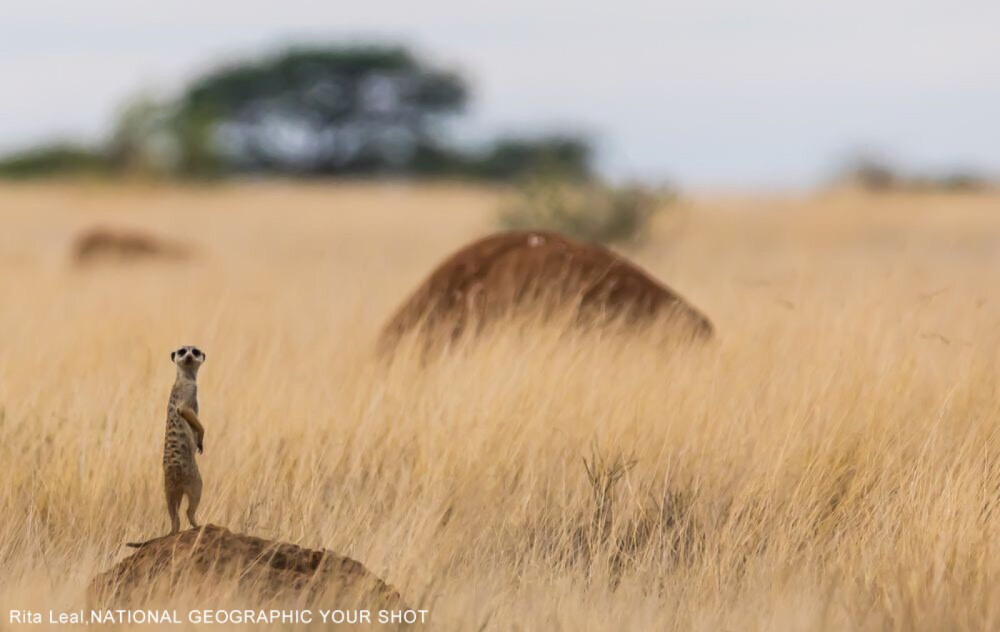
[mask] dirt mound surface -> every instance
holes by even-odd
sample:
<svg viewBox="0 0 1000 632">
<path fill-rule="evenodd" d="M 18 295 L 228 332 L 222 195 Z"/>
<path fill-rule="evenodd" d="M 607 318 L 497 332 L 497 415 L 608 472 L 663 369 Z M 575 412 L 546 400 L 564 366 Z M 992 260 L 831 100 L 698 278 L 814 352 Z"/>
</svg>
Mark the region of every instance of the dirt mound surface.
<svg viewBox="0 0 1000 632">
<path fill-rule="evenodd" d="M 555 233 L 542 231 L 515 231 L 492 235 L 466 246 L 439 265 L 400 308 L 383 328 L 379 345 L 381 351 L 390 352 L 404 335 L 418 328 L 433 338 L 454 339 L 466 332 L 519 312 L 527 313 L 540 308 L 544 314 L 567 309 L 575 310 L 578 323 L 606 323 L 614 321 L 633 324 L 666 317 L 682 336 L 694 339 L 710 339 L 714 332 L 709 320 L 680 296 L 622 257 L 599 245 L 580 243 Z"/>
<path fill-rule="evenodd" d="M 75 240 L 72 249 L 73 261 L 78 264 L 87 264 L 101 260 L 124 262 L 145 259 L 167 259 L 176 260 L 190 257 L 191 251 L 187 246 L 146 233 L 134 230 L 99 227 L 89 229 L 80 233 Z"/>
<path fill-rule="evenodd" d="M 186 590 L 213 589 L 230 586 L 236 594 L 258 601 L 283 600 L 313 603 L 321 599 L 330 606 L 365 606 L 371 608 L 405 608 L 398 592 L 355 560 L 324 550 L 312 550 L 289 544 L 236 533 L 215 525 L 206 525 L 134 545 L 139 550 L 107 571 L 93 578 L 90 587 L 92 600 L 105 604 L 125 604 L 161 589 L 182 588 Z"/>
</svg>

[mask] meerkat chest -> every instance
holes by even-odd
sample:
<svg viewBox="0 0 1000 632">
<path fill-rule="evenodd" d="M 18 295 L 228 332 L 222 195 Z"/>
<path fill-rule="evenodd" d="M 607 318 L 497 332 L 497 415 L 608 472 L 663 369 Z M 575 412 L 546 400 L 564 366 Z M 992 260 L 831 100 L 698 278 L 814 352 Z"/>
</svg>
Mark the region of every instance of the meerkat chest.
<svg viewBox="0 0 1000 632">
<path fill-rule="evenodd" d="M 196 384 L 192 381 L 179 381 L 173 387 L 168 404 L 167 417 L 166 441 L 168 445 L 180 443 L 187 445 L 192 444 L 194 436 L 193 431 L 188 423 L 178 412 L 180 408 L 189 408 L 198 414 L 197 389 Z"/>
<path fill-rule="evenodd" d="M 176 383 L 173 388 L 171 394 L 168 409 L 168 413 L 172 415 L 179 407 L 188 407 L 198 414 L 197 387 L 194 382 L 185 381 Z"/>
</svg>

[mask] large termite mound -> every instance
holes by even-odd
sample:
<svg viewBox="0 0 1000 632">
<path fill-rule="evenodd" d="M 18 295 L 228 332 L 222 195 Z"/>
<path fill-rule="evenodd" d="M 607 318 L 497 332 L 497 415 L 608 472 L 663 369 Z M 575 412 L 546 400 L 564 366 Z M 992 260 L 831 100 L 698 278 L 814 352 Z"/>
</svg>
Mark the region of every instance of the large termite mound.
<svg viewBox="0 0 1000 632">
<path fill-rule="evenodd" d="M 178 589 L 202 594 L 206 591 L 228 590 L 255 603 L 290 601 L 309 604 L 319 600 L 332 607 L 405 608 L 398 592 L 355 560 L 324 550 L 312 550 L 289 544 L 236 533 L 215 525 L 207 525 L 130 546 L 138 547 L 137 551 L 107 571 L 94 577 L 90 586 L 91 600 L 106 606 L 134 603 L 161 591 L 171 594 Z"/>
<path fill-rule="evenodd" d="M 141 260 L 180 260 L 190 256 L 192 250 L 186 245 L 145 232 L 132 229 L 95 227 L 83 231 L 75 238 L 72 248 L 73 261 L 79 265 L 87 265 L 98 261 L 121 262 L 131 262 Z"/>
<path fill-rule="evenodd" d="M 383 328 L 379 343 L 381 352 L 391 352 L 405 335 L 417 330 L 429 340 L 452 340 L 470 331 L 478 331 L 489 323 L 521 313 L 547 315 L 571 311 L 577 324 L 606 324 L 611 322 L 633 325 L 661 320 L 680 338 L 707 340 L 713 336 L 713 326 L 708 319 L 679 295 L 621 256 L 600 245 L 581 243 L 552 232 L 536 231 L 515 231 L 495 234 L 471 243 L 441 263 L 403 304 Z"/>
</svg>

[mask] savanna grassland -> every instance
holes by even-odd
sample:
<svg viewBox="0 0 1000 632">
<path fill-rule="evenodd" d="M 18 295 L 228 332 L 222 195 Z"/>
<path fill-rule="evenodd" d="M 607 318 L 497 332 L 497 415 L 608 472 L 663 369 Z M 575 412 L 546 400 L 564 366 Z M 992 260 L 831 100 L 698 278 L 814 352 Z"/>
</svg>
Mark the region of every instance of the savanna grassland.
<svg viewBox="0 0 1000 632">
<path fill-rule="evenodd" d="M 208 353 L 199 380 L 206 449 L 199 462 L 206 485 L 199 517 L 227 528 L 349 554 L 397 587 L 412 606 L 429 609 L 432 629 L 629 630 L 995 629 L 1000 626 L 1000 372 L 1000 198 L 987 195 L 867 195 L 845 192 L 779 197 L 692 197 L 659 216 L 651 237 L 631 256 L 713 318 L 719 336 L 705 348 L 672 349 L 619 334 L 561 336 L 545 325 L 495 329 L 476 346 L 423 364 L 412 347 L 383 364 L 372 353 L 379 326 L 433 265 L 463 243 L 490 230 L 500 193 L 460 186 L 239 184 L 198 188 L 68 183 L 0 186 L 0 628 L 9 627 L 7 609 L 72 610 L 85 607 L 87 579 L 126 553 L 121 544 L 167 531 L 160 463 L 166 398 L 175 373 L 168 352 L 182 344 L 197 344 Z M 69 247 L 80 230 L 97 225 L 137 228 L 190 243 L 195 253 L 188 261 L 72 266 Z M 224 607 L 221 595 L 187 595 L 180 607 Z"/>
</svg>

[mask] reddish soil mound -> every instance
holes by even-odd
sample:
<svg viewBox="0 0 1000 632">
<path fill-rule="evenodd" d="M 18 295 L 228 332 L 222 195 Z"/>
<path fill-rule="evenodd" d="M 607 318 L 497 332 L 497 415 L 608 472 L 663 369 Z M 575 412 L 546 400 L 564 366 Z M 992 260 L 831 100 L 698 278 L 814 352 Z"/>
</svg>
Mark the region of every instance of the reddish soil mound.
<svg viewBox="0 0 1000 632">
<path fill-rule="evenodd" d="M 513 314 L 541 308 L 544 314 L 569 308 L 576 312 L 578 323 L 605 323 L 613 321 L 635 324 L 665 317 L 674 325 L 681 336 L 696 339 L 710 339 L 714 329 L 709 320 L 677 294 L 622 257 L 599 245 L 579 243 L 555 233 L 540 231 L 515 231 L 492 235 L 466 246 L 441 264 L 398 310 L 381 332 L 380 350 L 390 352 L 405 334 L 418 328 L 431 337 L 455 338 L 467 331 Z"/>
<path fill-rule="evenodd" d="M 154 587 L 169 590 L 173 587 L 198 590 L 225 587 L 228 583 L 240 594 L 255 600 L 292 600 L 313 603 L 320 599 L 332 607 L 342 603 L 346 606 L 364 605 L 373 608 L 405 608 L 398 592 L 356 561 L 325 550 L 310 550 L 293 545 L 235 533 L 212 524 L 137 544 L 138 551 L 91 581 L 91 597 L 100 604 L 124 604 L 153 592 Z"/>
<path fill-rule="evenodd" d="M 103 228 L 94 228 L 82 232 L 75 241 L 73 247 L 73 259 L 78 264 L 85 264 L 100 260 L 130 261 L 140 259 L 183 259 L 191 253 L 185 245 L 165 240 L 149 234 L 137 231 Z"/>
</svg>

